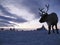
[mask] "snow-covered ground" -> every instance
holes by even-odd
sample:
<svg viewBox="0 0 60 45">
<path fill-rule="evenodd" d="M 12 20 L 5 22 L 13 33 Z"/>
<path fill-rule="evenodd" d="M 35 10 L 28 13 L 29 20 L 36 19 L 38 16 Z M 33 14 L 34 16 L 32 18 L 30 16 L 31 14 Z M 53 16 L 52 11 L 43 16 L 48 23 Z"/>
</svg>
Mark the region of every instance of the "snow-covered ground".
<svg viewBox="0 0 60 45">
<path fill-rule="evenodd" d="M 60 34 L 54 33 L 51 32 L 50 36 L 49 33 L 48 35 L 46 30 L 42 30 L 40 31 L 0 31 L 0 45 L 60 45 Z"/>
</svg>

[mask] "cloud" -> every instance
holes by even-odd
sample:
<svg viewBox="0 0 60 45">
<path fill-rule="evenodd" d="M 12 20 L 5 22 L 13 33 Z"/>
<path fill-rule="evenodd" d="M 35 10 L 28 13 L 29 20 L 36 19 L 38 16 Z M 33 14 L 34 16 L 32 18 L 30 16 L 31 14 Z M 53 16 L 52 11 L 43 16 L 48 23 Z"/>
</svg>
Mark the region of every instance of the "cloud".
<svg viewBox="0 0 60 45">
<path fill-rule="evenodd" d="M 30 12 L 34 13 L 35 15 L 34 14 L 35 18 L 39 18 L 40 16 L 39 17 L 39 12 L 38 8 L 41 7 L 42 7 L 42 2 L 38 0 L 24 0 L 22 3 L 22 5 L 30 9 Z M 40 5 L 40 3 L 41 3 L 41 4 Z"/>
<path fill-rule="evenodd" d="M 23 6 L 25 6 L 30 9 L 31 12 L 34 13 L 36 18 L 37 18 L 41 17 L 39 16 L 39 12 L 38 8 L 40 7 L 41 8 L 45 8 L 45 4 L 50 4 L 50 7 L 48 13 L 54 12 L 58 13 L 59 15 L 58 11 L 59 12 L 60 5 L 58 4 L 60 4 L 60 0 L 24 0 L 22 3 Z M 53 9 L 53 7 L 54 7 L 54 8 Z"/>
<path fill-rule="evenodd" d="M 40 2 L 42 4 L 42 2 L 38 0 L 10 0 L 8 1 L 8 0 L 4 0 L 4 1 L 2 1 L 2 3 L 4 6 L 8 5 L 11 8 L 12 6 L 11 5 L 14 5 L 15 7 L 18 7 L 20 9 L 20 8 L 25 8 L 26 10 L 29 10 L 29 12 L 35 14 L 35 15 L 33 15 L 34 17 L 38 18 L 39 17 L 38 10 L 39 7 L 41 7 L 42 5 L 40 5 Z M 12 4 L 10 5 L 10 4 Z M 7 2 L 7 3 L 6 3 Z M 20 11 L 21 12 L 21 11 Z M 25 12 L 26 12 L 26 11 Z M 32 15 L 32 14 L 31 15 Z"/>
<path fill-rule="evenodd" d="M 21 23 L 26 22 L 26 20 L 21 17 L 18 17 L 14 18 L 16 19 L 7 17 L 1 16 L 0 15 L 0 19 L 7 20 L 7 21 L 11 21 Z"/>
<path fill-rule="evenodd" d="M 1 20 L 0 18 L 0 27 L 2 27 L 13 26 L 13 24 L 7 21 L 2 20 L 4 19 Z"/>
<path fill-rule="evenodd" d="M 1 25 L 4 26 L 8 26 L 8 24 L 12 24 L 8 21 L 10 21 L 18 23 L 23 23 L 28 21 L 23 18 L 11 13 L 6 10 L 6 8 L 5 8 L 1 5 L 0 4 L 0 9 L 1 13 L 5 14 L 4 15 L 0 14 L 0 27 Z"/>
<path fill-rule="evenodd" d="M 9 11 L 9 13 L 15 14 L 16 16 L 21 17 L 29 21 L 34 19 L 34 15 L 35 15 L 34 13 L 30 12 L 30 10 L 27 8 L 23 6 L 18 5 L 21 7 L 16 7 L 15 5 L 9 4 L 9 5 L 5 5 L 6 7 L 8 7 L 6 8 Z M 8 9 L 7 8 L 8 8 Z"/>
</svg>

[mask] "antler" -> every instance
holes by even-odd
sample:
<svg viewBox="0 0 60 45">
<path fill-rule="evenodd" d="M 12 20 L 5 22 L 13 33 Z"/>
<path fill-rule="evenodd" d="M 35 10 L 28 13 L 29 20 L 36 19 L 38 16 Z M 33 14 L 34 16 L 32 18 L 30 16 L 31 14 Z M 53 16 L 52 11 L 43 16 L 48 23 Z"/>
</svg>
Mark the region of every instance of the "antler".
<svg viewBox="0 0 60 45">
<path fill-rule="evenodd" d="M 49 9 L 49 4 L 45 5 L 45 6 L 47 9 L 46 14 Z"/>
<path fill-rule="evenodd" d="M 44 8 L 40 9 L 39 7 L 39 12 L 40 10 L 39 14 L 41 14 L 47 13 L 47 12 L 49 9 L 49 4 L 46 4 L 45 6 L 47 9 L 47 11 L 44 11 Z M 41 12 L 42 13 L 40 13 L 40 12 Z"/>
<path fill-rule="evenodd" d="M 40 9 L 39 7 L 39 10 L 42 14 L 46 12 L 42 10 L 45 8 Z"/>
</svg>

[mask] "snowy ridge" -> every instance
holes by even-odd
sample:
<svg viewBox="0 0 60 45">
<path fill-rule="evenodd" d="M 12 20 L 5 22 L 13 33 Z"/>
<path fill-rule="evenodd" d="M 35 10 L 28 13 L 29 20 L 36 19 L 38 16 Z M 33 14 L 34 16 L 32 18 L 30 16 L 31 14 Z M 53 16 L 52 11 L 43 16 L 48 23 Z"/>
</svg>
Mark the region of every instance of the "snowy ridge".
<svg viewBox="0 0 60 45">
<path fill-rule="evenodd" d="M 40 31 L 0 31 L 0 45 L 60 45 L 60 34 L 54 33 L 51 32 L 50 36 L 49 33 L 48 35 L 46 30 L 42 30 Z M 59 32 L 60 32 L 60 31 L 59 30 Z"/>
</svg>

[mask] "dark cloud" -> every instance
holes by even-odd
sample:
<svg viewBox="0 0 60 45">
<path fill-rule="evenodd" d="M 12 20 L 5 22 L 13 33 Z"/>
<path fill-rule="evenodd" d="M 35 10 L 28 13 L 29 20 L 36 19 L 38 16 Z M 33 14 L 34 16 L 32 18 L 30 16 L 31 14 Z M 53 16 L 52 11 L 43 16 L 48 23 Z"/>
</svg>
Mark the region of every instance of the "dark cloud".
<svg viewBox="0 0 60 45">
<path fill-rule="evenodd" d="M 30 9 L 30 12 L 34 13 L 36 18 L 39 18 L 40 17 L 38 12 L 39 12 L 38 8 L 41 7 L 42 7 L 42 2 L 38 0 L 24 0 L 22 3 L 22 5 Z"/>
<path fill-rule="evenodd" d="M 1 5 L 0 4 L 0 9 L 3 14 L 8 16 L 17 17 L 13 14 L 12 14 L 5 9 L 7 8 L 5 8 Z"/>
<path fill-rule="evenodd" d="M 12 14 L 5 9 L 1 4 L 0 6 L 0 10 L 1 10 L 4 15 L 5 13 L 5 16 L 0 15 L 0 27 L 2 25 L 3 26 L 7 26 L 11 24 L 9 21 L 15 22 L 18 23 L 23 23 L 28 21 L 24 19 L 21 17 L 16 16 L 18 15 Z M 7 16 L 12 16 L 10 17 L 5 17 Z M 10 18 L 13 17 L 15 18 Z"/>
<path fill-rule="evenodd" d="M 60 4 L 60 0 L 24 0 L 22 3 L 23 6 L 25 6 L 31 10 L 31 12 L 36 14 L 35 17 L 35 18 L 39 18 L 40 17 L 38 12 L 39 12 L 38 8 L 41 7 L 39 8 L 44 8 L 45 6 L 45 4 L 50 4 L 50 7 L 49 12 L 53 12 L 52 11 L 57 13 L 60 14 L 60 13 L 57 12 L 59 12 Z"/>
<path fill-rule="evenodd" d="M 0 18 L 0 27 L 9 26 L 13 26 L 13 24 L 5 20 L 5 22 L 2 18 L 2 21 Z"/>
<path fill-rule="evenodd" d="M 7 17 L 3 16 L 0 16 L 0 20 L 1 19 L 14 22 L 21 23 L 28 21 L 26 20 L 21 17 L 18 17 L 14 18 L 16 19 Z"/>
<path fill-rule="evenodd" d="M 5 9 L 2 5 L 0 5 L 0 9 L 2 12 L 3 13 L 6 15 L 13 17 L 15 17 L 15 19 L 7 17 L 1 16 L 0 15 L 0 19 L 4 19 L 10 21 L 23 22 L 21 23 L 28 21 L 24 19 L 21 17 L 16 16 L 18 15 L 12 14 Z"/>
</svg>

